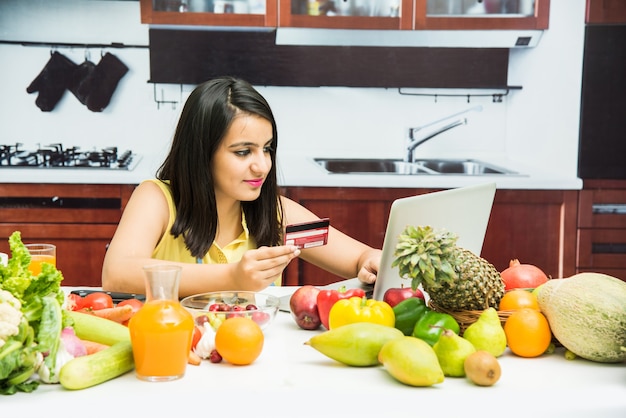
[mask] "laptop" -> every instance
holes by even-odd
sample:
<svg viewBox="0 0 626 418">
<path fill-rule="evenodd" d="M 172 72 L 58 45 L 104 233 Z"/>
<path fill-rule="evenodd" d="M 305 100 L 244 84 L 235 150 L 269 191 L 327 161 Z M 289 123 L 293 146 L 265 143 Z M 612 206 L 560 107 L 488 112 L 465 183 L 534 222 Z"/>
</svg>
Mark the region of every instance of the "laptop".
<svg viewBox="0 0 626 418">
<path fill-rule="evenodd" d="M 457 245 L 471 251 L 476 255 L 480 255 L 496 191 L 496 183 L 493 182 L 434 192 L 398 199 L 393 202 L 390 211 L 382 251 L 380 267 L 375 285 L 361 283 L 358 277 L 329 284 L 320 288 L 337 289 L 343 286 L 350 288 L 360 287 L 364 289 L 368 298 L 383 300 L 384 294 L 390 288 L 411 286 L 411 280 L 399 277 L 398 267 L 390 267 L 395 259 L 394 254 L 399 236 L 408 225 L 419 226 L 430 226 L 436 229 L 445 229 L 458 236 Z M 290 295 L 281 298 L 281 309 L 288 312 L 289 299 Z"/>
<path fill-rule="evenodd" d="M 480 255 L 496 191 L 496 183 L 481 184 L 423 194 L 395 200 L 391 207 L 383 245 L 380 267 L 374 287 L 372 298 L 378 300 L 382 300 L 386 291 L 390 288 L 411 286 L 411 280 L 399 277 L 398 267 L 390 267 L 395 259 L 394 254 L 399 236 L 408 225 L 419 226 L 430 226 L 436 229 L 445 229 L 458 236 L 457 245 L 471 251 L 476 255 Z"/>
</svg>

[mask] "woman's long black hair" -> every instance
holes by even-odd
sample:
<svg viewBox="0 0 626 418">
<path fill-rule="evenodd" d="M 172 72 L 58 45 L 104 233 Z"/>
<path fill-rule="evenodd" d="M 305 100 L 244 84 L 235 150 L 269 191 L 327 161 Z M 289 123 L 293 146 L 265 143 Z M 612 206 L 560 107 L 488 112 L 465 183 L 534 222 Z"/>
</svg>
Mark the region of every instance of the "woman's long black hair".
<svg viewBox="0 0 626 418">
<path fill-rule="evenodd" d="M 175 237 L 182 235 L 187 248 L 194 257 L 204 257 L 215 239 L 218 223 L 213 174 L 211 168 L 217 150 L 237 112 L 242 112 L 257 115 L 269 121 L 272 125 L 273 141 L 270 153 L 272 166 L 262 187 L 259 198 L 242 204 L 250 234 L 259 246 L 272 246 L 281 244 L 283 215 L 279 197 L 276 169 L 277 127 L 271 108 L 263 96 L 246 81 L 232 77 L 222 77 L 205 82 L 199 85 L 192 91 L 183 108 L 175 133 L 169 154 L 157 172 L 157 178 L 162 181 L 169 180 L 177 213 L 170 233 Z"/>
</svg>

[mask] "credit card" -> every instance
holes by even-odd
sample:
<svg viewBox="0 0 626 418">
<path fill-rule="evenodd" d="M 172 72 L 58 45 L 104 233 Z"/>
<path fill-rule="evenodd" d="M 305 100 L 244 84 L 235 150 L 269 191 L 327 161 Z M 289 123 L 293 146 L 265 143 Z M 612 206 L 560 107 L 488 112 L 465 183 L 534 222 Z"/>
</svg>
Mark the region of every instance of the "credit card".
<svg viewBox="0 0 626 418">
<path fill-rule="evenodd" d="M 285 239 L 285 245 L 294 245 L 301 249 L 311 248 L 325 245 L 327 243 L 329 226 L 329 218 L 315 220 L 315 221 L 293 224 L 286 226 Z"/>
</svg>

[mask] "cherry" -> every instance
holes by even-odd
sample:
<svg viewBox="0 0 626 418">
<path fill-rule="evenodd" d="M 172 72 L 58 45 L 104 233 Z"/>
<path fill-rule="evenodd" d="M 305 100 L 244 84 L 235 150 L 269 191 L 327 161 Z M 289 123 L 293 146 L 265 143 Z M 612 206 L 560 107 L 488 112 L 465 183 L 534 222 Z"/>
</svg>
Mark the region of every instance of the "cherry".
<svg viewBox="0 0 626 418">
<path fill-rule="evenodd" d="M 222 361 L 222 357 L 221 356 L 217 351 L 218 350 L 213 349 L 210 353 L 209 357 L 209 361 L 212 363 L 219 363 Z"/>
<path fill-rule="evenodd" d="M 204 323 L 208 322 L 209 320 L 207 315 L 201 315 L 195 318 L 197 319 L 195 320 L 196 324 L 202 327 L 203 325 L 204 327 Z"/>
</svg>

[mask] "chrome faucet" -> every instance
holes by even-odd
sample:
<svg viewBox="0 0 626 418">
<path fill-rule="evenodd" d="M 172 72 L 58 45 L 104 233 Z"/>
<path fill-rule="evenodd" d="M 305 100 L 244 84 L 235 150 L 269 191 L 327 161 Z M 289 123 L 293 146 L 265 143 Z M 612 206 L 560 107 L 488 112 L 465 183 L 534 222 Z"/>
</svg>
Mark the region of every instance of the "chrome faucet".
<svg viewBox="0 0 626 418">
<path fill-rule="evenodd" d="M 422 137 L 418 135 L 419 131 L 432 126 L 440 124 L 462 115 L 471 111 L 482 111 L 482 106 L 479 105 L 454 114 L 438 120 L 419 127 L 409 128 L 408 131 L 408 135 L 409 143 L 406 148 L 407 154 L 404 161 L 410 162 L 414 162 L 414 150 L 425 142 L 440 134 L 445 132 L 458 126 L 467 124 L 467 118 L 459 118 L 439 128 L 434 131 L 430 131 L 426 136 Z"/>
</svg>

